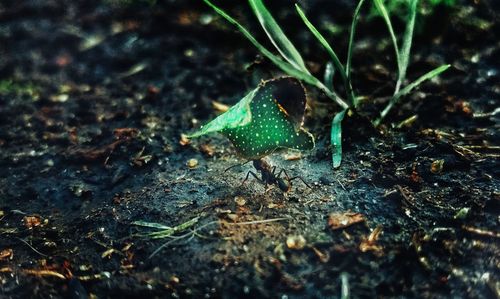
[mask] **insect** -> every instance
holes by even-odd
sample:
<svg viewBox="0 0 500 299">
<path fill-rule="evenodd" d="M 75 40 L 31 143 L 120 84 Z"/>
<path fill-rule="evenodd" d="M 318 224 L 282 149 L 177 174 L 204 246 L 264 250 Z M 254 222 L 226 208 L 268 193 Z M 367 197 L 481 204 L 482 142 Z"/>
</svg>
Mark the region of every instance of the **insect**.
<svg viewBox="0 0 500 299">
<path fill-rule="evenodd" d="M 204 126 L 199 131 L 187 136 L 192 138 L 215 132 L 222 133 L 232 142 L 239 156 L 248 160 L 260 159 L 278 150 L 287 148 L 299 150 L 311 150 L 314 146 L 314 137 L 302 127 L 306 105 L 306 95 L 305 90 L 300 81 L 289 77 L 283 77 L 263 82 L 227 111 Z"/>
<path fill-rule="evenodd" d="M 291 181 L 298 179 L 302 181 L 308 188 L 312 187 L 304 181 L 301 177 L 297 176 L 290 178 L 285 169 L 281 169 L 276 175 L 277 166 L 271 166 L 266 160 L 262 159 L 254 159 L 256 160 L 251 160 L 256 171 L 260 172 L 261 178 L 253 171 L 249 171 L 244 179 L 241 184 L 242 186 L 249 178 L 251 174 L 254 178 L 265 185 L 266 191 L 268 185 L 275 185 L 284 193 L 288 193 L 291 189 L 292 185 Z M 225 170 L 227 171 L 233 167 L 231 167 Z M 281 176 L 284 175 L 284 177 Z"/>
<path fill-rule="evenodd" d="M 284 192 L 288 192 L 291 188 L 291 180 L 300 179 L 309 187 L 300 177 L 290 178 L 284 169 L 276 173 L 276 168 L 267 163 L 263 158 L 279 150 L 288 148 L 298 150 L 310 150 L 314 148 L 314 137 L 303 128 L 306 105 L 306 92 L 299 80 L 289 77 L 283 77 L 261 82 L 261 84 L 223 114 L 211 121 L 188 138 L 192 138 L 214 132 L 222 133 L 232 142 L 238 155 L 248 161 L 252 161 L 256 171 L 261 173 L 260 179 L 255 172 L 249 171 L 243 183 L 252 175 L 258 180 L 266 185 L 276 185 Z"/>
</svg>

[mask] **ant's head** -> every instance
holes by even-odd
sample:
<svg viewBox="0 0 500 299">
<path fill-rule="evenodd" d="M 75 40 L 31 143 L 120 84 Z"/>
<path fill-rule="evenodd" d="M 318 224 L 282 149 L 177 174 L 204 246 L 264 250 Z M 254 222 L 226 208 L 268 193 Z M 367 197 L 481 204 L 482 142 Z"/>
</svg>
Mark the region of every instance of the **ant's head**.
<svg viewBox="0 0 500 299">
<path fill-rule="evenodd" d="M 289 192 L 291 189 L 291 183 L 289 181 L 282 178 L 278 178 L 277 180 L 277 184 L 281 191 L 285 193 Z"/>
</svg>

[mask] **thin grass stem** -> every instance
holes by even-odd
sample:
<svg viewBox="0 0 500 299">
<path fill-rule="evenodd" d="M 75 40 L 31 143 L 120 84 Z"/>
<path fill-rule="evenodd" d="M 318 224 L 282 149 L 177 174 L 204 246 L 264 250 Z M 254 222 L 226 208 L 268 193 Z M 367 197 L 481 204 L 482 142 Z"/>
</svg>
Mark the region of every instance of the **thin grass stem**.
<svg viewBox="0 0 500 299">
<path fill-rule="evenodd" d="M 383 18 L 389 31 L 390 35 L 393 45 L 396 57 L 397 64 L 398 70 L 398 76 L 402 73 L 401 68 L 400 52 L 399 49 L 397 41 L 391 21 L 389 15 L 385 6 L 383 2 L 383 0 L 374 0 L 374 3 L 377 9 Z"/>
<path fill-rule="evenodd" d="M 357 6 L 353 15 L 353 20 L 351 26 L 349 40 L 347 57 L 346 64 L 346 71 L 347 77 L 350 81 L 351 75 L 351 68 L 352 56 L 353 44 L 357 23 L 359 18 L 359 14 L 362 6 L 365 0 L 360 0 Z"/>
<path fill-rule="evenodd" d="M 416 16 L 418 0 L 411 0 L 409 7 L 409 12 L 406 29 L 403 38 L 403 44 L 400 53 L 400 60 L 399 62 L 400 66 L 394 94 L 397 94 L 400 90 L 400 89 L 406 78 L 406 74 L 409 62 L 410 57 L 410 53 L 412 42 Z"/>
<path fill-rule="evenodd" d="M 413 82 L 408 85 L 402 89 L 396 94 L 391 98 L 388 104 L 385 108 L 380 114 L 380 117 L 373 122 L 374 126 L 378 126 L 397 102 L 398 102 L 401 97 L 406 95 L 423 82 L 432 78 L 447 70 L 451 65 L 447 64 L 436 68 L 423 75 Z"/>
<path fill-rule="evenodd" d="M 299 15 L 312 34 L 317 38 L 320 43 L 325 49 L 330 56 L 335 67 L 340 74 L 346 92 L 348 96 L 350 102 L 354 104 L 355 98 L 350 82 L 347 77 L 345 69 L 334 50 L 332 48 L 321 33 L 317 29 L 308 19 L 307 17 L 300 7 L 296 3 L 295 5 L 296 9 Z"/>
</svg>

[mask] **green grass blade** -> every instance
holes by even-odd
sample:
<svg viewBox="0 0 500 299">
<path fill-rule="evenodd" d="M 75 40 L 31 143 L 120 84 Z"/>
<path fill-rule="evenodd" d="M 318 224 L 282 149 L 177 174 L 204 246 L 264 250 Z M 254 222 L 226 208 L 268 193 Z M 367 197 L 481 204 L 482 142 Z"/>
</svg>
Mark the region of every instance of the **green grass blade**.
<svg viewBox="0 0 500 299">
<path fill-rule="evenodd" d="M 341 111 L 336 114 L 332 121 L 331 135 L 332 159 L 333 168 L 337 168 L 340 166 L 342 159 L 342 136 L 341 123 L 346 113 L 347 109 Z"/>
<path fill-rule="evenodd" d="M 324 77 L 323 79 L 325 86 L 331 90 L 333 90 L 334 89 L 333 84 L 333 78 L 335 74 L 335 68 L 334 68 L 332 63 L 328 61 L 325 67 Z"/>
<path fill-rule="evenodd" d="M 398 74 L 402 73 L 401 72 L 401 65 L 400 54 L 398 45 L 397 41 L 393 28 L 389 15 L 385 6 L 383 2 L 383 0 L 374 0 L 374 3 L 381 16 L 382 16 L 388 28 L 391 38 L 395 52 L 398 68 Z"/>
<path fill-rule="evenodd" d="M 312 84 L 315 86 L 319 89 L 323 91 L 327 96 L 333 100 L 344 109 L 351 107 L 332 89 L 327 88 L 322 82 L 315 78 L 317 81 L 316 80 L 316 84 Z"/>
<path fill-rule="evenodd" d="M 387 115 L 394 105 L 398 102 L 400 98 L 406 95 L 423 82 L 437 76 L 448 69 L 451 65 L 447 64 L 436 68 L 423 75 L 416 80 L 405 87 L 392 97 L 390 101 L 386 107 L 381 113 L 379 118 L 374 122 L 375 126 L 378 126 L 383 119 Z"/>
<path fill-rule="evenodd" d="M 191 219 L 174 227 L 167 229 L 159 231 L 152 232 L 147 234 L 146 236 L 151 238 L 154 239 L 160 239 L 169 237 L 177 233 L 182 232 L 193 226 L 198 223 L 200 217 L 195 217 Z"/>
<path fill-rule="evenodd" d="M 359 18 L 359 14 L 362 6 L 365 0 L 360 0 L 356 8 L 354 13 L 352 22 L 351 27 L 349 40 L 347 57 L 346 64 L 346 74 L 349 84 L 351 84 L 351 70 L 352 52 L 354 37 L 357 23 Z M 350 86 L 351 92 L 352 92 L 351 99 L 354 107 L 357 108 L 358 104 L 357 98 L 352 90 L 352 86 Z"/>
<path fill-rule="evenodd" d="M 359 14 L 362 6 L 365 0 L 360 0 L 357 6 L 353 15 L 353 19 L 351 24 L 350 35 L 349 40 L 347 57 L 346 64 L 346 71 L 347 77 L 350 81 L 351 75 L 351 69 L 352 53 L 354 37 L 358 20 L 359 18 Z"/>
<path fill-rule="evenodd" d="M 250 32 L 238 22 L 221 9 L 212 3 L 208 0 L 203 1 L 208 5 L 224 18 L 230 23 L 234 25 L 264 56 L 270 60 L 276 65 L 283 71 L 289 75 L 306 82 L 312 85 L 316 85 L 318 81 L 317 79 L 308 73 L 299 70 L 294 67 L 281 59 L 268 50 L 254 38 Z"/>
<path fill-rule="evenodd" d="M 446 64 L 438 67 L 434 69 L 423 75 L 416 80 L 405 87 L 399 92 L 394 96 L 400 98 L 401 97 L 408 94 L 410 92 L 416 87 L 425 81 L 433 78 L 445 71 L 451 66 L 450 64 Z"/>
<path fill-rule="evenodd" d="M 400 71 L 398 75 L 398 79 L 396 84 L 395 93 L 398 93 L 405 79 L 408 66 L 409 62 L 411 45 L 412 45 L 413 33 L 415 24 L 415 20 L 417 11 L 418 0 L 411 0 L 409 4 L 409 14 L 407 18 L 406 30 L 403 38 L 403 42 L 402 47 L 400 53 Z"/>
<path fill-rule="evenodd" d="M 335 67 L 339 72 L 350 100 L 352 104 L 355 98 L 353 95 L 351 86 L 346 75 L 344 67 L 336 54 L 324 37 L 308 19 L 305 14 L 299 6 L 295 4 L 296 9 L 299 15 L 305 24 L 312 33 L 318 40 L 325 49 L 330 56 Z"/>
<path fill-rule="evenodd" d="M 154 228 L 161 230 L 165 230 L 172 229 L 171 227 L 158 223 L 142 221 L 135 221 L 131 223 L 133 224 L 133 225 L 145 227 Z"/>
<path fill-rule="evenodd" d="M 267 9 L 261 0 L 249 0 L 249 3 L 258 19 L 261 25 L 271 41 L 284 59 L 297 69 L 302 71 L 305 73 L 309 73 L 299 52 L 286 36 L 271 14 Z"/>
<path fill-rule="evenodd" d="M 328 89 L 320 80 L 308 73 L 305 73 L 297 69 L 268 50 L 253 37 L 249 31 L 221 9 L 219 8 L 208 0 L 203 1 L 230 23 L 237 27 L 240 32 L 267 58 L 270 60 L 284 72 L 289 75 L 303 81 L 316 87 L 323 91 L 327 96 L 333 100 L 344 109 L 350 106 L 332 90 Z"/>
</svg>

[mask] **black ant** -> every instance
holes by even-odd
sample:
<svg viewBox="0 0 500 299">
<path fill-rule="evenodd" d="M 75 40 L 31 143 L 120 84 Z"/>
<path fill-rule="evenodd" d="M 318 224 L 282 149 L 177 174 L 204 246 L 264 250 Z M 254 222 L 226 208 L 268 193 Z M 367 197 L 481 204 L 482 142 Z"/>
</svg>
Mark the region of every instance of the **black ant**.
<svg viewBox="0 0 500 299">
<path fill-rule="evenodd" d="M 291 182 L 297 179 L 301 180 L 307 187 L 312 189 L 301 177 L 297 176 L 290 178 L 287 173 L 285 169 L 281 169 L 277 174 L 275 174 L 277 166 L 271 166 L 268 162 L 263 159 L 258 159 L 254 160 L 251 160 L 255 169 L 262 174 L 260 179 L 257 174 L 250 170 L 241 184 L 242 186 L 247 180 L 251 174 L 255 179 L 264 184 L 267 189 L 267 185 L 276 185 L 282 192 L 286 193 L 290 191 L 292 186 Z M 285 178 L 280 177 L 284 173 Z M 227 171 L 233 167 L 231 167 L 225 170 Z"/>
</svg>

